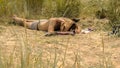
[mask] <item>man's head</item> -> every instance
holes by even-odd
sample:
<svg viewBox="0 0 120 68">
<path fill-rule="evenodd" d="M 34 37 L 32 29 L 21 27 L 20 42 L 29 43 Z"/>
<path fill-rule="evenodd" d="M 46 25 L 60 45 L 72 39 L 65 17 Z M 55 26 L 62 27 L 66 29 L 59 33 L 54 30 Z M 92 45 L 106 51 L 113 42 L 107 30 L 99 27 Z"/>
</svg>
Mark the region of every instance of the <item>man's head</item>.
<svg viewBox="0 0 120 68">
<path fill-rule="evenodd" d="M 74 22 L 70 28 L 69 31 L 74 31 L 74 33 L 78 33 L 76 34 L 80 33 L 80 30 L 77 23 L 81 20 L 78 18 L 73 18 L 72 21 Z"/>
<path fill-rule="evenodd" d="M 79 32 L 80 34 L 79 26 L 78 28 L 77 22 L 81 21 L 80 20 L 79 18 L 75 18 L 71 19 L 67 18 L 60 18 L 64 20 L 62 23 L 61 28 L 62 26 L 62 30 L 60 31 L 73 31 L 73 32 L 78 34 Z"/>
<path fill-rule="evenodd" d="M 78 23 L 73 23 L 69 30 L 70 31 L 72 31 L 77 34 L 80 33 L 80 30 L 77 24 Z"/>
</svg>

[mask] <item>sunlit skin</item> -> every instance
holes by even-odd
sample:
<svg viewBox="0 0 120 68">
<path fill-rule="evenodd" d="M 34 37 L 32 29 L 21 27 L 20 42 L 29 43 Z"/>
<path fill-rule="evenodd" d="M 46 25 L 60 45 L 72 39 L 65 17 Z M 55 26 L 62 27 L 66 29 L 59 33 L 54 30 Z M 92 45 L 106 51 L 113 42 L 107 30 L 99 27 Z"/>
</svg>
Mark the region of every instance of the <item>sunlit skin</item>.
<svg viewBox="0 0 120 68">
<path fill-rule="evenodd" d="M 39 28 L 37 30 L 47 31 L 48 33 L 45 34 L 47 35 L 51 35 L 56 34 L 60 35 L 58 34 L 63 35 L 67 35 L 72 34 L 70 35 L 75 34 L 79 34 L 80 32 L 80 30 L 78 26 L 75 22 L 76 22 L 80 21 L 75 19 L 72 20 L 72 19 L 60 17 L 61 18 L 51 18 L 47 20 L 48 19 L 34 20 L 26 19 L 18 17 L 15 15 L 13 17 L 13 21 L 17 24 L 22 25 L 20 26 L 25 26 L 25 27 L 30 29 L 30 28 L 34 21 L 35 22 L 39 22 L 39 24 L 35 27 Z"/>
</svg>

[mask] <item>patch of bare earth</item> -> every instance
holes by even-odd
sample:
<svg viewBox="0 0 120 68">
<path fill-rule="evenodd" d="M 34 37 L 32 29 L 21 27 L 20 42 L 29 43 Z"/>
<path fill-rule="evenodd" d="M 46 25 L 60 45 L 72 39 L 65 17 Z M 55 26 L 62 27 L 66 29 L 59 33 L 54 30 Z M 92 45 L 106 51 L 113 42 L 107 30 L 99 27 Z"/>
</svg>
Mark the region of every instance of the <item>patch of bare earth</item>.
<svg viewBox="0 0 120 68">
<path fill-rule="evenodd" d="M 58 67 L 68 68 L 77 67 L 77 66 L 83 68 L 92 68 L 100 66 L 100 64 L 104 63 L 105 62 L 109 65 L 113 64 L 112 65 L 116 68 L 120 68 L 120 42 L 120 38 L 114 38 L 106 35 L 106 33 L 102 32 L 92 32 L 88 34 L 80 34 L 73 36 L 67 35 L 59 36 L 61 35 L 57 36 L 46 37 L 44 36 L 45 32 L 26 29 L 22 27 L 16 26 L 8 26 L 4 28 L 0 34 L 0 48 L 2 55 L 3 53 L 5 58 L 10 57 L 11 53 L 14 58 L 14 64 L 18 64 L 20 63 L 21 51 L 22 50 L 26 51 L 26 50 L 30 53 L 29 62 L 31 61 L 33 64 L 35 60 L 34 57 L 40 55 L 38 54 L 42 53 L 42 60 L 44 60 L 44 65 L 47 65 L 47 61 L 48 61 L 52 64 L 53 63 L 55 58 L 55 54 L 56 54 L 57 64 Z"/>
</svg>

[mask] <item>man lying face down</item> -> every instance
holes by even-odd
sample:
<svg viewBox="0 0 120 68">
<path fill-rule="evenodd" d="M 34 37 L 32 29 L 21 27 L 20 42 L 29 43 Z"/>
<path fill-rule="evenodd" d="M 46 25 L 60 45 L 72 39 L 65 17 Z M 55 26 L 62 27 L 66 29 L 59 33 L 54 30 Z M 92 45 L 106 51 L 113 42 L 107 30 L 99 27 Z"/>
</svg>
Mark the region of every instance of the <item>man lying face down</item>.
<svg viewBox="0 0 120 68">
<path fill-rule="evenodd" d="M 80 30 L 77 24 L 78 21 L 79 23 L 79 19 L 71 19 L 62 17 L 58 18 L 43 19 L 39 20 L 34 20 L 26 19 L 18 17 L 15 15 L 13 17 L 13 21 L 17 24 L 25 27 L 32 30 L 38 30 L 47 31 L 47 34 L 46 32 L 45 36 L 58 35 L 72 35 L 80 33 Z"/>
</svg>

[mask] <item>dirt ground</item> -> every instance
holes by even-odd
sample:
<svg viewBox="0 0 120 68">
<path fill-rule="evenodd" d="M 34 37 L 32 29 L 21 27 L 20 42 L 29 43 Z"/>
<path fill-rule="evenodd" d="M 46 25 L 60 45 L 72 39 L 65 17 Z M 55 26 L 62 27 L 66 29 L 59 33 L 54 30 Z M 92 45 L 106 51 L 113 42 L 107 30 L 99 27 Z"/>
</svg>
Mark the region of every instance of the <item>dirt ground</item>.
<svg viewBox="0 0 120 68">
<path fill-rule="evenodd" d="M 0 29 L 1 29 L 0 34 L 0 48 L 2 55 L 3 53 L 5 57 L 8 56 L 10 56 L 14 51 L 14 55 L 17 57 L 20 56 L 19 50 L 20 52 L 22 47 L 23 46 L 25 45 L 29 48 L 26 50 L 30 50 L 30 51 L 32 55 L 36 55 L 40 53 L 41 51 L 43 54 L 43 60 L 50 60 L 51 64 L 55 56 L 56 53 L 57 55 L 57 66 L 61 66 L 64 59 L 64 67 L 62 68 L 71 68 L 74 66 L 79 66 L 82 68 L 102 68 L 102 64 L 106 66 L 106 68 L 112 68 L 110 67 L 116 68 L 120 68 L 120 38 L 116 38 L 111 36 L 107 36 L 107 32 L 99 31 L 94 31 L 90 33 L 86 34 L 80 34 L 73 36 L 69 35 L 65 35 L 61 36 L 62 35 L 47 37 L 44 36 L 45 32 L 32 30 L 26 29 L 20 26 L 16 26 L 13 25 L 9 26 L 1 26 Z M 19 61 L 16 61 L 16 63 L 19 63 Z M 18 60 L 17 58 L 16 60 Z"/>
</svg>

